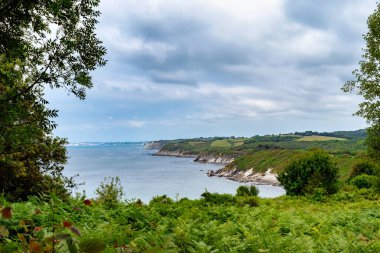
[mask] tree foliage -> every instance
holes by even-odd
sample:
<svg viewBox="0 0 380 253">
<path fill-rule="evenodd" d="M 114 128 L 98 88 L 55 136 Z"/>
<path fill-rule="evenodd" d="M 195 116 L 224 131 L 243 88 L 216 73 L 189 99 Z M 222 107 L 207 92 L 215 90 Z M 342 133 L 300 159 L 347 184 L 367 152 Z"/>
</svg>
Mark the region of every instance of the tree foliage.
<svg viewBox="0 0 380 253">
<path fill-rule="evenodd" d="M 24 199 L 28 196 L 54 189 L 63 191 L 66 184 L 72 185 L 72 181 L 62 176 L 63 165 L 67 159 L 65 146 L 67 140 L 52 136 L 52 132 L 57 126 L 53 120 L 57 115 L 58 111 L 47 107 L 49 102 L 44 99 L 44 91 L 47 87 L 56 88 L 63 88 L 68 92 L 73 93 L 81 99 L 85 99 L 85 90 L 92 86 L 90 72 L 96 68 L 105 64 L 103 57 L 105 53 L 105 49 L 95 35 L 95 27 L 99 13 L 96 8 L 100 0 L 1 0 L 0 5 L 0 179 L 0 189 L 8 198 L 17 199 Z"/>
<path fill-rule="evenodd" d="M 124 194 L 124 191 L 119 177 L 107 177 L 109 178 L 104 178 L 104 180 L 100 185 L 95 191 L 95 192 L 97 196 L 97 200 L 102 203 L 109 207 L 113 207 L 117 205 L 118 203 L 122 201 L 122 198 Z"/>
<path fill-rule="evenodd" d="M 248 187 L 243 185 L 238 187 L 236 192 L 236 196 L 258 196 L 259 192 L 259 190 L 256 186 L 252 185 Z"/>
<path fill-rule="evenodd" d="M 367 131 L 367 140 L 368 150 L 371 155 L 378 160 L 380 159 L 380 84 L 379 86 L 380 80 L 380 2 L 372 15 L 370 15 L 367 21 L 368 28 L 368 32 L 363 36 L 366 43 L 362 57 L 362 59 L 359 63 L 359 68 L 353 71 L 354 79 L 346 82 L 342 89 L 346 92 L 351 92 L 355 91 L 364 98 L 363 102 L 359 104 L 359 109 L 355 114 L 366 119 L 370 126 Z"/>
<path fill-rule="evenodd" d="M 287 166 L 283 172 L 278 175 L 278 179 L 285 189 L 288 195 L 297 195 L 314 194 L 316 189 L 323 189 L 328 194 L 334 194 L 337 190 L 338 174 L 338 170 L 335 164 L 331 160 L 328 153 L 320 150 L 316 150 L 307 153 L 298 159 L 293 161 Z"/>
</svg>

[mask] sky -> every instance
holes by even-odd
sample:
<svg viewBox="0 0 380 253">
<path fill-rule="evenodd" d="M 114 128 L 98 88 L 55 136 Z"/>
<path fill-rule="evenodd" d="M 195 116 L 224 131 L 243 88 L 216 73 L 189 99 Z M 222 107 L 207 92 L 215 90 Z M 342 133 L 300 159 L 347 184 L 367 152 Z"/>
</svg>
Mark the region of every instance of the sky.
<svg viewBox="0 0 380 253">
<path fill-rule="evenodd" d="M 73 142 L 96 141 L 134 141 L 219 136 L 247 136 L 284 133 L 309 130 L 318 131 L 354 130 L 366 127 L 365 120 L 352 115 L 358 108 L 361 98 L 353 94 L 346 94 L 341 91 L 342 84 L 352 79 L 352 71 L 357 68 L 365 45 L 362 35 L 367 32 L 366 20 L 376 7 L 376 1 L 372 0 L 219 0 L 102 0 L 99 9 L 102 13 L 97 28 L 97 33 L 107 49 L 107 65 L 92 72 L 94 87 L 87 91 L 87 99 L 82 101 L 62 90 L 46 90 L 46 97 L 50 103 L 50 108 L 59 109 L 58 127 L 54 133 Z"/>
</svg>

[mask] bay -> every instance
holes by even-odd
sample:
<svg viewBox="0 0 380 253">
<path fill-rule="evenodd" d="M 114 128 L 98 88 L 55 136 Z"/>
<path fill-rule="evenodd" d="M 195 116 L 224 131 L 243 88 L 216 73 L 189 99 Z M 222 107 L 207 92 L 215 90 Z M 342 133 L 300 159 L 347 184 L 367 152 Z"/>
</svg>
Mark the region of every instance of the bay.
<svg viewBox="0 0 380 253">
<path fill-rule="evenodd" d="M 125 199 L 129 200 L 136 199 L 140 199 L 147 204 L 154 196 L 166 195 L 175 200 L 185 197 L 191 199 L 198 199 L 203 192 L 207 191 L 211 192 L 235 194 L 237 188 L 241 185 L 247 185 L 247 184 L 231 181 L 224 178 L 214 177 L 207 177 L 206 171 L 220 169 L 223 165 L 194 163 L 192 158 L 153 156 L 154 151 L 149 151 L 144 149 L 143 143 L 80 143 L 78 144 L 72 144 L 67 147 L 69 158 L 68 162 L 63 173 L 67 176 L 79 175 L 76 179 L 77 182 L 85 182 L 76 190 L 80 192 L 85 191 L 87 197 L 91 198 L 95 197 L 95 190 L 106 177 L 119 177 L 121 181 L 125 194 Z M 285 194 L 284 188 L 266 185 L 258 185 L 260 192 L 259 196 L 264 197 L 276 197 Z"/>
</svg>

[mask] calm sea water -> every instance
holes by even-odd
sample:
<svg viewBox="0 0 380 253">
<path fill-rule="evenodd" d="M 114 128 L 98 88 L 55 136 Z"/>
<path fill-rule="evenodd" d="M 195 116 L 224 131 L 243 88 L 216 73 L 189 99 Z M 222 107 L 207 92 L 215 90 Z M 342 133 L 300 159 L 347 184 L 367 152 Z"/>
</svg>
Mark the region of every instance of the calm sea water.
<svg viewBox="0 0 380 253">
<path fill-rule="evenodd" d="M 85 185 L 79 187 L 78 192 L 85 190 L 88 197 L 95 197 L 95 190 L 106 177 L 113 177 L 118 176 L 121 180 L 125 193 L 125 198 L 130 200 L 138 198 L 145 202 L 149 202 L 152 197 L 165 194 L 174 199 L 179 199 L 185 197 L 192 199 L 198 199 L 204 191 L 223 193 L 235 193 L 237 188 L 243 184 L 217 177 L 209 177 L 205 174 L 208 170 L 221 168 L 222 165 L 194 163 L 192 158 L 185 158 L 153 156 L 154 151 L 145 150 L 142 143 L 83 143 L 68 146 L 69 161 L 65 169 L 65 176 L 72 176 L 79 173 L 78 182 L 85 182 Z M 260 197 L 276 197 L 284 194 L 285 192 L 281 187 L 277 187 L 264 185 L 259 185 Z"/>
</svg>

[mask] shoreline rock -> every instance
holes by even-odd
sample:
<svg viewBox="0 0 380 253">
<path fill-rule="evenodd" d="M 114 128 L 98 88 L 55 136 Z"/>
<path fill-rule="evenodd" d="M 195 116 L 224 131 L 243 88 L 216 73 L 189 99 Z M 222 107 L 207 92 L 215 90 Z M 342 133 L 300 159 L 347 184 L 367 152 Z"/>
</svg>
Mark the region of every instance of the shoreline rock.
<svg viewBox="0 0 380 253">
<path fill-rule="evenodd" d="M 159 150 L 159 151 L 153 154 L 153 156 L 168 156 L 177 157 L 194 158 L 193 162 L 204 163 L 221 164 L 226 165 L 232 162 L 234 159 L 233 157 L 224 155 L 206 154 L 197 154 L 199 155 L 184 153 L 181 151 L 175 151 Z"/>
<path fill-rule="evenodd" d="M 144 148 L 147 150 L 157 150 L 157 151 L 161 149 L 165 143 L 166 142 L 160 141 L 148 141 L 150 142 L 145 142 L 144 144 Z"/>
<path fill-rule="evenodd" d="M 194 161 L 195 162 L 204 163 L 223 164 L 228 164 L 234 161 L 234 158 L 229 156 L 224 155 L 206 154 L 199 154 Z"/>
<path fill-rule="evenodd" d="M 262 173 L 258 173 L 254 172 L 252 168 L 246 171 L 240 171 L 236 169 L 238 168 L 227 169 L 224 167 L 215 171 L 211 170 L 204 174 L 210 177 L 215 176 L 219 177 L 223 177 L 230 180 L 244 183 L 251 182 L 260 185 L 264 185 L 281 186 L 277 178 L 277 174 L 271 172 L 273 168 L 269 168 L 266 172 Z M 205 163 L 220 164 L 227 165 L 234 161 L 234 157 L 229 156 L 220 154 L 221 155 L 209 154 L 201 154 L 197 155 L 184 153 L 181 151 L 172 151 L 160 150 L 152 155 L 154 156 L 170 156 L 175 157 L 196 158 L 192 161 L 200 163 Z"/>
<path fill-rule="evenodd" d="M 195 158 L 198 156 L 196 155 L 195 155 L 183 153 L 180 151 L 165 151 L 159 150 L 159 151 L 151 155 L 156 156 L 167 156 L 178 157 L 191 158 Z"/>
<path fill-rule="evenodd" d="M 278 180 L 277 179 L 277 174 L 273 173 L 271 173 L 272 169 L 270 168 L 264 173 L 255 173 L 252 168 L 247 171 L 239 171 L 235 168 L 231 170 L 224 170 L 224 168 L 223 168 L 216 171 L 211 170 L 206 173 L 209 177 L 214 176 L 223 177 L 233 181 L 242 182 L 246 183 L 247 182 L 251 182 L 256 184 L 267 185 L 280 186 L 280 184 Z"/>
</svg>

